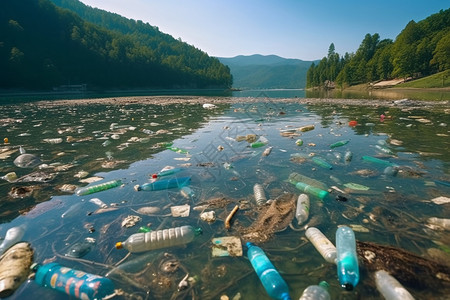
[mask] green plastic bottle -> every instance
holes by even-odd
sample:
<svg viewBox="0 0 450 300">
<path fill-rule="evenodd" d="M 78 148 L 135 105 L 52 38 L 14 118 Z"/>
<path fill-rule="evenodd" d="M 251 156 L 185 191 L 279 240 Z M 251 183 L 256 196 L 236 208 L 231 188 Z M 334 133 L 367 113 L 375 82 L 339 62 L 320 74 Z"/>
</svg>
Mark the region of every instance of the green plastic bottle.
<svg viewBox="0 0 450 300">
<path fill-rule="evenodd" d="M 107 182 L 79 189 L 76 193 L 79 196 L 81 196 L 90 194 L 102 191 L 116 187 L 122 185 L 122 184 L 121 180 L 114 180 Z"/>
</svg>

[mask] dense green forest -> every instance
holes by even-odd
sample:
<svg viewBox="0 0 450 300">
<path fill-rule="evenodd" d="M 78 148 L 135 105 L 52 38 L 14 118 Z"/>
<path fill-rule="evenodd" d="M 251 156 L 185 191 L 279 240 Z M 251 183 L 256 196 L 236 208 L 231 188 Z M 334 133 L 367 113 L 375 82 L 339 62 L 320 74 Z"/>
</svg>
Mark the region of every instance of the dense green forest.
<svg viewBox="0 0 450 300">
<path fill-rule="evenodd" d="M 341 87 L 396 78 L 417 78 L 450 69 L 450 9 L 434 14 L 419 22 L 410 21 L 394 41 L 390 39 L 380 40 L 379 34 L 366 34 L 356 53 L 346 53 L 342 56 L 335 52 L 335 47 L 333 43 L 329 46 L 328 55 L 317 64 L 312 64 L 307 73 L 307 88 L 323 86 L 326 81 L 334 82 Z"/>
<path fill-rule="evenodd" d="M 88 7 L 76 0 L 66 2 L 80 7 L 78 13 L 59 7 L 48 0 L 3 0 L 0 5 L 0 89 L 28 89 L 43 90 L 66 84 L 87 84 L 88 89 L 106 88 L 229 88 L 233 84 L 229 68 L 221 63 L 218 59 L 208 56 L 205 52 L 161 32 L 155 27 L 141 21 L 130 20 L 115 14 Z M 97 24 L 84 19 L 89 13 L 91 21 L 98 19 Z"/>
</svg>

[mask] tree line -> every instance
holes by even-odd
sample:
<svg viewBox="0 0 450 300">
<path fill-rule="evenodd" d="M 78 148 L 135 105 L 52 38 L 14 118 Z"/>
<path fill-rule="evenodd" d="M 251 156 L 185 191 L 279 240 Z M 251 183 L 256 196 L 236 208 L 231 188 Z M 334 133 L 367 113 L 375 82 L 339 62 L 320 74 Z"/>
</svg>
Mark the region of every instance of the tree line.
<svg viewBox="0 0 450 300">
<path fill-rule="evenodd" d="M 317 64 L 313 63 L 307 72 L 307 88 L 324 86 L 327 81 L 333 82 L 341 87 L 396 78 L 416 78 L 433 74 L 450 68 L 450 8 L 434 14 L 419 22 L 410 21 L 394 41 L 390 39 L 381 40 L 378 33 L 366 35 L 355 53 L 346 53 L 342 56 L 335 52 L 335 47 L 333 43 L 329 46 L 328 55 Z"/>
<path fill-rule="evenodd" d="M 120 16 L 91 8 L 93 18 L 106 20 L 109 25 L 95 24 L 85 20 L 74 12 L 57 6 L 48 0 L 3 0 L 0 4 L 0 71 L 0 89 L 47 89 L 57 86 L 69 84 L 87 84 L 89 88 L 227 88 L 232 86 L 232 78 L 229 68 L 222 64 L 219 60 L 196 48 L 161 32 L 155 27 L 141 21 L 130 20 Z"/>
</svg>

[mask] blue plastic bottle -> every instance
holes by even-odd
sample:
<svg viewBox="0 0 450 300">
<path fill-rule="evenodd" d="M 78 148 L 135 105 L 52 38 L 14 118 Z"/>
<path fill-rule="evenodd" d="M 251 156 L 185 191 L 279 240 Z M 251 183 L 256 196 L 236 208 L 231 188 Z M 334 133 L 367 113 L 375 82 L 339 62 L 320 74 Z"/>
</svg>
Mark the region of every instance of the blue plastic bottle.
<svg viewBox="0 0 450 300">
<path fill-rule="evenodd" d="M 140 191 L 142 190 L 147 191 L 152 191 L 168 189 L 173 188 L 180 188 L 189 184 L 191 179 L 190 177 L 183 177 L 179 178 L 173 178 L 164 180 L 160 180 L 149 183 L 146 183 L 142 185 L 137 185 L 135 186 L 135 190 Z"/>
<path fill-rule="evenodd" d="M 255 245 L 247 241 L 246 245 L 248 249 L 247 255 L 262 284 L 267 292 L 271 298 L 281 300 L 291 300 L 289 293 L 288 287 L 286 283 L 270 261 L 262 249 Z"/>
<path fill-rule="evenodd" d="M 355 235 L 353 231 L 350 227 L 346 226 L 342 226 L 337 229 L 336 234 L 336 244 L 337 266 L 337 270 L 339 281 L 342 287 L 347 290 L 351 290 L 358 284 L 359 280 L 359 270 L 358 259 L 356 249 L 356 244 Z"/>
<path fill-rule="evenodd" d="M 110 279 L 96 275 L 87 273 L 62 266 L 57 263 L 51 263 L 49 264 L 41 265 L 37 266 L 35 281 L 39 285 L 59 291 L 78 299 L 88 299 L 90 300 L 101 299 L 114 293 L 114 284 Z"/>
</svg>

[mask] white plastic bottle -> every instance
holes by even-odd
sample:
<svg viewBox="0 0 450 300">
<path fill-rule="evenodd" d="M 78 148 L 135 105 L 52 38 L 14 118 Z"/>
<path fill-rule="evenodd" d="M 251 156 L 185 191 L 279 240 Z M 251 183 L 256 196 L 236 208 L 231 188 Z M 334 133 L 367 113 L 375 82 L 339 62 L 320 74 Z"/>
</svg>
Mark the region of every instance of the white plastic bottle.
<svg viewBox="0 0 450 300">
<path fill-rule="evenodd" d="M 325 281 L 323 281 L 318 284 L 320 285 L 311 285 L 306 288 L 303 292 L 301 298 L 300 296 L 299 300 L 329 300 L 331 299 L 330 295 L 328 291 L 329 287 L 329 284 Z"/>
<path fill-rule="evenodd" d="M 327 262 L 335 264 L 336 262 L 336 248 L 322 232 L 318 229 L 314 227 L 310 227 L 306 230 L 305 234 L 306 236 L 311 242 L 317 250 Z"/>
<path fill-rule="evenodd" d="M 307 221 L 307 220 L 309 216 L 310 202 L 309 196 L 305 194 L 300 194 L 297 201 L 297 204 L 295 216 L 298 222 L 298 225 L 300 225 Z"/>
<path fill-rule="evenodd" d="M 201 228 L 195 229 L 190 225 L 184 226 L 161 230 L 142 233 L 131 234 L 126 241 L 116 243 L 116 248 L 120 249 L 124 248 L 133 253 L 176 246 L 187 244 L 193 240 L 195 236 L 201 233 Z"/>
<path fill-rule="evenodd" d="M 265 204 L 267 202 L 267 198 L 266 198 L 263 186 L 260 184 L 255 184 L 254 187 L 253 187 L 255 200 L 258 206 L 261 205 Z"/>
<path fill-rule="evenodd" d="M 380 271 L 375 272 L 375 280 L 378 291 L 381 293 L 386 300 L 414 300 L 414 298 L 395 278 L 383 270 L 378 270 Z"/>
<path fill-rule="evenodd" d="M 25 233 L 26 226 L 23 223 L 22 225 L 10 228 L 6 233 L 5 237 L 1 244 L 0 245 L 0 255 L 1 255 L 12 246 L 17 243 L 20 242 Z"/>
</svg>

